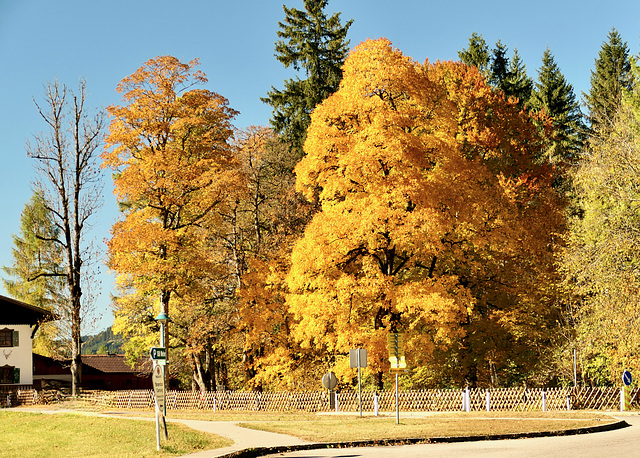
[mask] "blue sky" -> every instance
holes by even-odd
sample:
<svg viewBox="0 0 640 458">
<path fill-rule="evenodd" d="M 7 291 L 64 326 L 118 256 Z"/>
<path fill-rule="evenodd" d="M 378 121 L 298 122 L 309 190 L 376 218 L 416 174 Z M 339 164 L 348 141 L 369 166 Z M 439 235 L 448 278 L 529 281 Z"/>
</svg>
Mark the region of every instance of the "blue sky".
<svg viewBox="0 0 640 458">
<path fill-rule="evenodd" d="M 206 88 L 222 94 L 239 113 L 235 126 L 268 125 L 271 109 L 259 100 L 273 86 L 281 89 L 284 79 L 293 76 L 274 57 L 277 23 L 285 18 L 281 5 L 302 8 L 303 0 L 183 0 L 177 1 L 155 0 L 0 0 L 0 266 L 11 264 L 12 234 L 18 233 L 21 211 L 31 195 L 34 171 L 25 151 L 25 142 L 45 128 L 32 99 L 42 100 L 43 85 L 55 79 L 75 89 L 80 78 L 87 79 L 88 106 L 100 108 L 121 102 L 115 88 L 121 79 L 132 73 L 150 58 L 170 54 L 184 61 L 198 57 L 209 81 Z M 416 60 L 457 60 L 457 51 L 467 47 L 469 35 L 480 32 L 491 47 L 499 39 L 512 51 L 517 47 L 531 77 L 535 79 L 544 50 L 548 47 L 578 97 L 589 89 L 589 80 L 599 49 L 612 27 L 617 28 L 633 54 L 638 55 L 640 42 L 640 4 L 637 0 L 605 2 L 591 0 L 575 1 L 479 1 L 460 0 L 453 2 L 421 0 L 330 0 L 327 12 L 341 12 L 343 21 L 355 19 L 348 36 L 352 47 L 369 38 L 387 37 L 398 49 Z M 109 176 L 105 175 L 104 208 L 95 220 L 94 238 L 100 243 L 109 236 L 109 228 L 118 216 Z M 98 300 L 98 319 L 93 330 L 104 328 L 112 322 L 109 300 L 113 279 L 102 267 L 102 295 Z"/>
</svg>

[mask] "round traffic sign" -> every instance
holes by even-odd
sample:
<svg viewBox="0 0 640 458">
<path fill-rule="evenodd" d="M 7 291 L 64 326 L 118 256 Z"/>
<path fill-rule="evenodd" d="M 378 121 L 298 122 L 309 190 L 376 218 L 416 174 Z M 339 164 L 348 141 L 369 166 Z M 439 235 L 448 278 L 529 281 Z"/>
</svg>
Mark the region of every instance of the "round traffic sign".
<svg viewBox="0 0 640 458">
<path fill-rule="evenodd" d="M 322 383 L 325 388 L 329 390 L 334 390 L 337 385 L 337 379 L 336 375 L 332 372 L 328 372 L 330 373 L 325 374 L 322 379 Z"/>
<path fill-rule="evenodd" d="M 631 371 L 626 370 L 624 372 L 623 370 L 622 379 L 623 383 L 627 386 L 631 385 L 632 381 L 632 376 L 630 372 Z"/>
</svg>

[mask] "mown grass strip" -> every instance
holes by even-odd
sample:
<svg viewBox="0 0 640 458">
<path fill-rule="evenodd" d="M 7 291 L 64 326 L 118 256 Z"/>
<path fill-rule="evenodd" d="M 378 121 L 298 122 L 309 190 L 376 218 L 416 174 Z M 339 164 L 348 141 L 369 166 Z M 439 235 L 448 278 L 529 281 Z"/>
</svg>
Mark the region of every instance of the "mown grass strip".
<svg viewBox="0 0 640 458">
<path fill-rule="evenodd" d="M 0 456 L 40 457 L 61 456 L 107 457 L 176 456 L 231 445 L 232 441 L 222 437 L 193 430 L 182 425 L 168 424 L 169 442 L 161 441 L 162 448 L 161 452 L 156 451 L 155 423 L 151 421 L 130 420 L 115 418 L 106 418 L 73 414 L 49 414 L 22 412 L 0 411 Z"/>
</svg>

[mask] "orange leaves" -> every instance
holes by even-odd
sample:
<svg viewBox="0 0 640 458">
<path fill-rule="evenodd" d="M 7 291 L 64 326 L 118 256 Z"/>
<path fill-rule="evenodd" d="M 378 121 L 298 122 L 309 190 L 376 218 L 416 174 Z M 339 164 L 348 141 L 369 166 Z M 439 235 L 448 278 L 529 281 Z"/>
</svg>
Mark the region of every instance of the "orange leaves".
<svg viewBox="0 0 640 458">
<path fill-rule="evenodd" d="M 292 330 L 301 344 L 332 352 L 367 343 L 374 346 L 382 330 L 402 329 L 424 335 L 424 345 L 414 344 L 427 354 L 437 345 L 471 351 L 467 344 L 457 345 L 494 316 L 484 312 L 488 306 L 503 310 L 504 317 L 530 307 L 518 304 L 538 300 L 537 307 L 547 308 L 534 280 L 549 271 L 553 259 L 531 252 L 551 243 L 550 231 L 559 230 L 562 203 L 551 188 L 549 170 L 534 161 L 544 142 L 529 116 L 488 86 L 477 70 L 458 63 L 418 64 L 391 47 L 386 39 L 364 42 L 353 51 L 345 63 L 343 80 L 338 91 L 314 110 L 305 145 L 306 155 L 296 168 L 297 189 L 319 199 L 322 211 L 316 214 L 293 250 L 291 268 L 287 280 L 291 293 L 286 302 L 298 320 Z M 513 321 L 497 320 L 505 341 L 512 330 L 515 336 L 522 328 Z M 548 224 L 549 231 L 540 230 L 540 224 Z M 486 351 L 486 346 L 472 351 Z M 381 359 L 376 367 L 385 366 Z"/>
<path fill-rule="evenodd" d="M 182 330 L 180 337 L 195 353 L 202 351 L 211 335 L 230 324 L 228 317 L 222 318 L 223 325 L 212 316 L 225 316 L 224 280 L 229 277 L 231 269 L 220 239 L 223 234 L 223 216 L 233 203 L 244 181 L 230 141 L 233 134 L 232 120 L 236 113 L 222 96 L 207 90 L 190 88 L 207 80 L 203 74 L 194 70 L 198 60 L 184 64 L 169 55 L 150 60 L 118 86 L 126 105 L 108 107 L 112 119 L 103 154 L 104 166 L 114 170 L 115 193 L 123 211 L 123 218 L 114 224 L 109 245 L 109 267 L 117 273 L 121 296 L 116 299 L 116 324 L 132 334 L 145 333 L 144 320 L 161 309 L 173 318 L 175 330 Z"/>
</svg>

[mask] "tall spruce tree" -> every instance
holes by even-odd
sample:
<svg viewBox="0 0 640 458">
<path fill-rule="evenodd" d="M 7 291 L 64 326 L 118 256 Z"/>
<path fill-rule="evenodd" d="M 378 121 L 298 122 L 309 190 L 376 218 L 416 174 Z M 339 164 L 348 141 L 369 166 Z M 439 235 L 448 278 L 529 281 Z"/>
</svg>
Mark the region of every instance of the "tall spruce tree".
<svg viewBox="0 0 640 458">
<path fill-rule="evenodd" d="M 518 99 L 518 106 L 523 109 L 529 101 L 533 88 L 533 80 L 527 75 L 525 65 L 521 59 L 517 49 L 517 47 L 514 51 L 513 57 L 511 58 L 507 72 L 507 76 L 502 86 L 506 96 L 508 97 L 512 96 Z"/>
<path fill-rule="evenodd" d="M 582 115 L 571 84 L 567 82 L 556 63 L 551 51 L 547 47 L 542 58 L 542 64 L 538 73 L 538 79 L 531 97 L 529 106 L 533 111 L 538 112 L 544 110 L 553 120 L 554 130 L 549 146 L 544 154 L 547 161 L 553 164 L 574 160 L 582 145 L 582 139 L 584 128 L 582 120 Z"/>
<path fill-rule="evenodd" d="M 302 149 L 310 121 L 310 114 L 317 105 L 338 89 L 342 76 L 341 68 L 347 55 L 349 42 L 346 38 L 348 30 L 353 21 L 349 20 L 343 27 L 340 20 L 340 13 L 335 13 L 328 19 L 324 11 L 329 0 L 304 0 L 304 11 L 284 6 L 285 18 L 284 22 L 279 22 L 280 29 L 277 33 L 280 39 L 275 45 L 276 57 L 285 67 L 292 67 L 297 71 L 304 71 L 305 79 L 298 78 L 286 80 L 284 90 L 279 90 L 274 88 L 261 100 L 273 107 L 271 125 L 276 133 L 302 156 Z"/>
<path fill-rule="evenodd" d="M 492 86 L 506 93 L 505 90 L 509 75 L 509 59 L 507 56 L 507 48 L 499 39 L 492 51 L 490 59 L 490 72 L 489 81 Z"/>
<path fill-rule="evenodd" d="M 477 67 L 482 74 L 488 77 L 490 70 L 490 58 L 489 49 L 482 35 L 475 32 L 474 31 L 469 39 L 469 45 L 467 49 L 463 49 L 457 53 L 460 59 L 464 64 Z"/>
<path fill-rule="evenodd" d="M 587 116 L 592 134 L 606 133 L 610 128 L 614 120 L 615 115 L 620 105 L 623 91 L 631 89 L 632 80 L 631 75 L 631 65 L 627 43 L 623 41 L 615 27 L 608 33 L 608 41 L 603 43 L 597 59 L 595 61 L 595 70 L 591 72 L 591 87 L 588 94 L 583 93 L 584 101 L 588 111 Z"/>
</svg>

